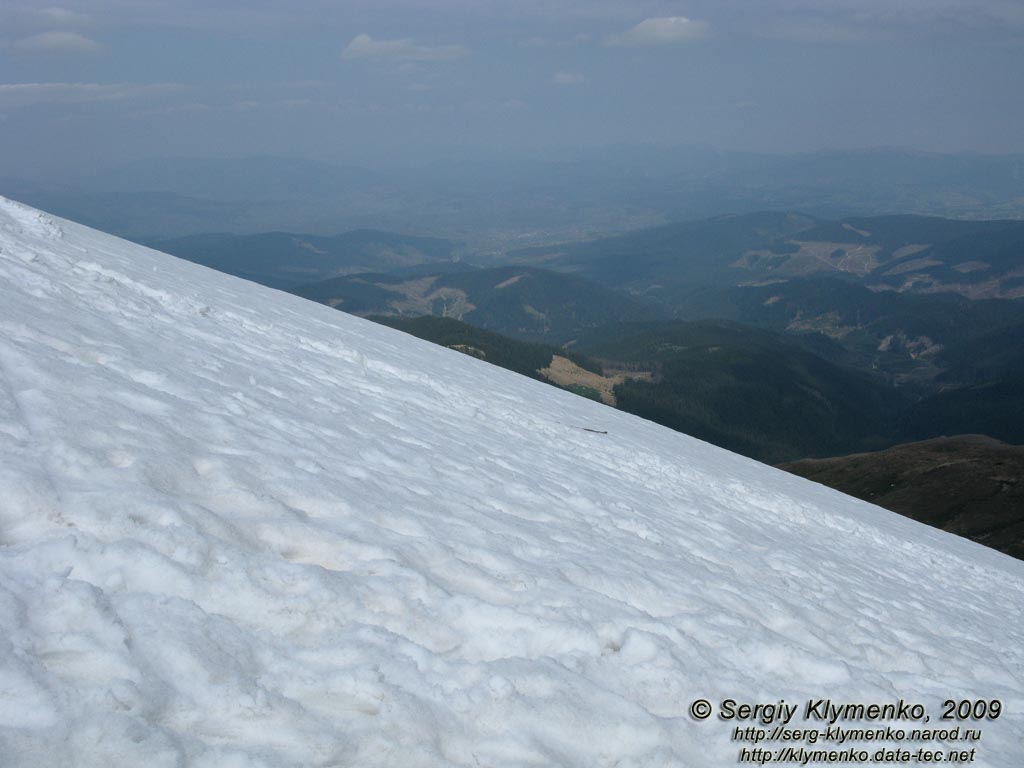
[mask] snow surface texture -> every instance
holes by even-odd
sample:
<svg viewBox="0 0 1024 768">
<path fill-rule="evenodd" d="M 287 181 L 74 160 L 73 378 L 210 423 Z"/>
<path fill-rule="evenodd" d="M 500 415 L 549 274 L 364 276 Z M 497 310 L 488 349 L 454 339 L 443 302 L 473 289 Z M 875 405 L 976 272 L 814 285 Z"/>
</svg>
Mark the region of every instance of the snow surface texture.
<svg viewBox="0 0 1024 768">
<path fill-rule="evenodd" d="M 1016 560 L 607 407 L 328 308 L 196 266 L 0 198 L 0 765 L 9 766 L 473 766 L 610 766 L 641 768 L 738 764 L 731 723 L 692 720 L 687 709 L 696 697 L 749 701 L 922 702 L 937 716 L 944 698 L 999 698 L 1003 717 L 984 723 L 974 766 L 1019 766 L 1024 735 L 1024 566 Z"/>
</svg>

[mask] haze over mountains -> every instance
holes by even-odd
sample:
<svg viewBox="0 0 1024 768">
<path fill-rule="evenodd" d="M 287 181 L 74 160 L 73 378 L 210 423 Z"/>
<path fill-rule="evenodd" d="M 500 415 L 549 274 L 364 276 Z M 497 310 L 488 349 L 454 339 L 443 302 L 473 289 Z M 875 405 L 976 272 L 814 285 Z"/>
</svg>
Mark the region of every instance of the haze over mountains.
<svg viewBox="0 0 1024 768">
<path fill-rule="evenodd" d="M 517 247 L 615 233 L 660 223 L 702 219 L 726 213 L 790 210 L 824 218 L 855 215 L 921 214 L 967 218 L 1021 218 L 1024 214 L 1024 155 L 945 155 L 893 149 L 774 155 L 725 151 L 704 147 L 619 146 L 432 160 L 367 168 L 288 158 L 160 158 L 116 166 L 88 176 L 0 180 L 0 191 L 132 237 L 169 237 L 216 232 L 251 234 L 273 230 L 329 235 L 362 227 L 469 240 L 481 256 Z"/>
<path fill-rule="evenodd" d="M 390 270 L 449 261 L 457 254 L 457 244 L 444 239 L 409 236 L 371 230 L 356 230 L 330 237 L 279 232 L 250 235 L 210 234 L 164 240 L 155 239 L 148 242 L 151 246 L 201 264 L 276 288 L 290 288 L 347 274 Z"/>
</svg>

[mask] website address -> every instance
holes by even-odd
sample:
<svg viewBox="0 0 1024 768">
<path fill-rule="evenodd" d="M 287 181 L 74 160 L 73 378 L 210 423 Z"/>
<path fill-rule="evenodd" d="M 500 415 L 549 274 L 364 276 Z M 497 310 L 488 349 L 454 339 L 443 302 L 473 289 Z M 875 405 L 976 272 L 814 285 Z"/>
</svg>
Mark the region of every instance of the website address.
<svg viewBox="0 0 1024 768">
<path fill-rule="evenodd" d="M 884 741 L 888 742 L 911 741 L 980 741 L 982 734 L 982 729 L 956 726 L 951 728 L 916 728 L 910 729 L 887 727 L 872 728 L 833 726 L 826 729 L 773 727 L 772 729 L 749 726 L 734 728 L 730 738 L 734 741 L 758 744 L 763 741 L 802 742 L 812 746 L 820 741 L 842 745 L 848 742 L 867 741 Z"/>
<path fill-rule="evenodd" d="M 938 750 L 921 748 L 914 750 L 895 748 L 885 748 L 872 751 L 863 749 L 817 749 L 811 750 L 800 747 L 787 747 L 777 750 L 753 747 L 740 749 L 738 762 L 765 765 L 771 763 L 786 763 L 802 765 L 825 763 L 922 763 L 927 764 L 950 763 L 969 763 L 974 761 L 976 749 L 962 750 Z"/>
</svg>

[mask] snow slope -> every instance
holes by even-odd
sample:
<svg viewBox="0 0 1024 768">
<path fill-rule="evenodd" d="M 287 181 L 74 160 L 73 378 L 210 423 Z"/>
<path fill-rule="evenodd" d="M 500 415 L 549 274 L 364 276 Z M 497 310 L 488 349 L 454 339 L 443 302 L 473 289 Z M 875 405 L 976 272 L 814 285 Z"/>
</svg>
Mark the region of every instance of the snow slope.
<svg viewBox="0 0 1024 768">
<path fill-rule="evenodd" d="M 748 701 L 921 702 L 937 715 L 945 698 L 999 698 L 1004 715 L 985 723 L 974 766 L 1020 766 L 1024 724 L 1024 563 L 645 421 L 331 309 L 190 264 L 0 198 L 0 766 L 617 766 L 621 768 L 735 765 L 741 744 L 730 741 L 731 723 L 692 720 L 687 708 L 696 697 Z"/>
</svg>

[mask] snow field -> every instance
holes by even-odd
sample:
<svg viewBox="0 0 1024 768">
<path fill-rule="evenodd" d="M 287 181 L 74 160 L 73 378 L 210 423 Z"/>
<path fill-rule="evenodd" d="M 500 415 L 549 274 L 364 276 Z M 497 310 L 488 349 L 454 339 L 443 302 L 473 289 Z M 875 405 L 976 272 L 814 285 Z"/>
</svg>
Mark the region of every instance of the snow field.
<svg viewBox="0 0 1024 768">
<path fill-rule="evenodd" d="M 736 764 L 738 748 L 726 723 L 690 719 L 693 699 L 920 701 L 937 713 L 944 698 L 1000 698 L 1005 714 L 985 727 L 975 766 L 1017 766 L 1024 749 L 1024 566 L 1012 559 L 604 406 L 354 317 L 166 256 L 0 198 L 0 766 L 607 766 L 645 768 Z"/>
</svg>

